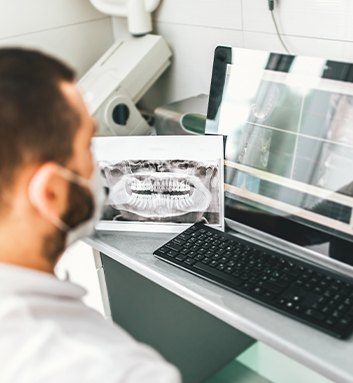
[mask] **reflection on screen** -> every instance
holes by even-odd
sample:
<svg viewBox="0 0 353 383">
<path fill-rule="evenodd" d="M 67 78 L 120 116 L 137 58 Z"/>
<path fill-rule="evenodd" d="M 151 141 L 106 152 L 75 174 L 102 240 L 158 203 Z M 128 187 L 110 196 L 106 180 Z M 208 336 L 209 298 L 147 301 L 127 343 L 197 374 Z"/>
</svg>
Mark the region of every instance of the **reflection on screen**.
<svg viewBox="0 0 353 383">
<path fill-rule="evenodd" d="M 299 57 L 242 50 L 234 52 L 234 63 L 227 65 L 226 75 L 222 101 L 216 117 L 217 132 L 227 136 L 225 181 L 227 196 L 255 208 L 286 217 L 330 233 L 335 232 L 344 237 L 352 237 L 353 177 L 353 103 L 352 65 L 329 61 L 319 58 Z"/>
</svg>

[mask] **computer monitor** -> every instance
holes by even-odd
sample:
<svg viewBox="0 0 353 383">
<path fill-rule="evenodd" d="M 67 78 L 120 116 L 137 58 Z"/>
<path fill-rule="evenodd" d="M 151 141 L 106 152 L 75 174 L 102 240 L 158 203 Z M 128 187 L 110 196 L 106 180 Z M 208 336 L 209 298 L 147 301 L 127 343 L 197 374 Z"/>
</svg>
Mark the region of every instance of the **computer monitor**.
<svg viewBox="0 0 353 383">
<path fill-rule="evenodd" d="M 218 47 L 215 53 L 206 128 L 207 134 L 220 134 L 225 136 L 225 217 L 232 222 L 238 222 L 247 226 L 339 260 L 353 266 L 353 64 L 328 60 L 321 58 L 287 55 L 269 52 L 227 47 Z"/>
</svg>

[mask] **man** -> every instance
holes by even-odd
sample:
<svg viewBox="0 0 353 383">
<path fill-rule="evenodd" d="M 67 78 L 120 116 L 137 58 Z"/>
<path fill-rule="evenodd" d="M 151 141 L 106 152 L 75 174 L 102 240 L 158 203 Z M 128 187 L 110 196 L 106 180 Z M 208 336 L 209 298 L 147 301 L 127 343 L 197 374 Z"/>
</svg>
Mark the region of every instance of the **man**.
<svg viewBox="0 0 353 383">
<path fill-rule="evenodd" d="M 15 49 L 1 49 L 0 54 L 0 360 L 0 383 L 80 382 L 129 383 L 135 382 L 172 383 L 181 381 L 176 369 L 163 360 L 154 350 L 138 343 L 119 327 L 103 319 L 99 314 L 85 306 L 81 301 L 85 291 L 78 286 L 58 280 L 53 274 L 54 267 L 68 243 L 73 241 L 77 227 L 83 234 L 84 222 L 89 223 L 97 209 L 101 190 L 95 189 L 94 165 L 90 147 L 91 139 L 95 131 L 95 123 L 89 115 L 74 82 L 74 73 L 61 62 L 35 51 Z"/>
</svg>

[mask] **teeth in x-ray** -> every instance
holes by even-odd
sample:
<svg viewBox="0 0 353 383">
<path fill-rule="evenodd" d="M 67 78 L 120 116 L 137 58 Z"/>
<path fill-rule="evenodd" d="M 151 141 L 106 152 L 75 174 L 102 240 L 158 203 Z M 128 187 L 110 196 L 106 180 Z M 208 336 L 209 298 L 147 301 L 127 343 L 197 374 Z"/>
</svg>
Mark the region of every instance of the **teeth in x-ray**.
<svg viewBox="0 0 353 383">
<path fill-rule="evenodd" d="M 124 175 L 121 180 L 114 185 L 110 191 L 110 203 L 118 209 L 122 209 L 146 217 L 167 217 L 176 216 L 192 212 L 202 212 L 207 209 L 211 201 L 211 193 L 201 181 L 198 177 L 165 172 L 163 173 L 146 174 L 142 173 L 130 175 Z"/>
<path fill-rule="evenodd" d="M 151 180 L 145 181 L 141 181 L 134 179 L 131 184 L 131 190 L 134 192 L 149 192 L 147 191 L 159 193 L 164 192 L 189 192 L 191 188 L 187 181 L 183 180 L 176 180 L 170 179 L 158 180 L 158 179 L 152 182 Z"/>
<path fill-rule="evenodd" d="M 149 196 L 137 195 L 133 195 L 129 200 L 129 204 L 139 209 L 147 209 L 166 208 L 170 210 L 184 210 L 191 206 L 192 206 L 193 202 L 191 198 L 187 198 L 183 196 L 159 195 L 155 197 Z"/>
</svg>

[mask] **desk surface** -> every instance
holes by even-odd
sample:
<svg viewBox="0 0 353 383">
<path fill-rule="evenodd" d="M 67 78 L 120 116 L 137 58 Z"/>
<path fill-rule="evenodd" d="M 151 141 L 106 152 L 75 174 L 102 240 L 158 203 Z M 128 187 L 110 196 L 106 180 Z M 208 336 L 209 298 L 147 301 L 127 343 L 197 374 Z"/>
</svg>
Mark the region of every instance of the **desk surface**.
<svg viewBox="0 0 353 383">
<path fill-rule="evenodd" d="M 157 259 L 152 255 L 153 251 L 172 238 L 175 234 L 170 234 L 111 232 L 99 232 L 94 236 L 86 241 L 89 245 L 166 289 L 174 293 L 246 334 L 266 344 L 319 373 L 335 382 L 353 382 L 353 338 L 343 341 L 334 338 L 250 301 L 220 287 Z"/>
</svg>

